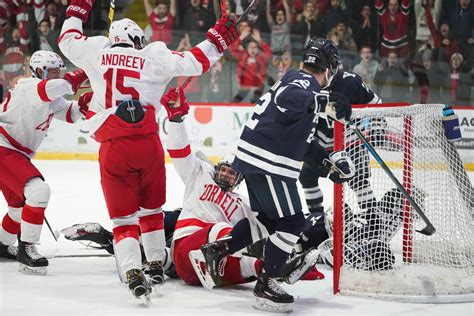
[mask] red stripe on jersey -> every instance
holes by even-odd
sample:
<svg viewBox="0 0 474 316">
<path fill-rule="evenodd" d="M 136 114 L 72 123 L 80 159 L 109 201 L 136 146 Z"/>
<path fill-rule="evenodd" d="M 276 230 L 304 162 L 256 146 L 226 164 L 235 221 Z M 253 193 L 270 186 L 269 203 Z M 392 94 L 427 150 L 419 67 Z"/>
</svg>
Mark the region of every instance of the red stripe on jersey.
<svg viewBox="0 0 474 316">
<path fill-rule="evenodd" d="M 29 155 L 30 155 L 34 152 L 33 151 L 26 147 L 24 147 L 13 138 L 8 133 L 3 127 L 0 127 L 0 134 L 2 134 L 8 141 L 12 146 L 21 151 Z"/>
<path fill-rule="evenodd" d="M 18 234 L 20 231 L 20 223 L 15 221 L 10 217 L 8 213 L 4 216 L 2 223 L 2 228 L 7 232 L 11 234 Z"/>
<path fill-rule="evenodd" d="M 233 228 L 229 227 L 226 227 L 219 231 L 219 232 L 216 239 L 217 240 L 228 234 L 232 231 Z"/>
<path fill-rule="evenodd" d="M 62 34 L 60 36 L 57 41 L 58 45 L 59 44 L 65 35 L 69 33 L 77 33 L 81 36 L 80 37 L 84 36 L 82 32 L 76 29 L 70 29 L 66 31 Z"/>
<path fill-rule="evenodd" d="M 201 49 L 197 47 L 193 47 L 190 51 L 201 65 L 202 65 L 203 69 L 202 73 L 204 73 L 208 71 L 210 67 L 210 63 L 208 58 L 207 57 L 202 51 Z"/>
<path fill-rule="evenodd" d="M 203 228 L 214 224 L 212 223 L 205 222 L 195 218 L 190 218 L 186 219 L 178 220 L 175 226 L 175 230 L 186 227 L 191 226 L 195 226 Z"/>
<path fill-rule="evenodd" d="M 43 102 L 51 102 L 51 101 L 48 97 L 46 92 L 46 88 L 47 80 L 43 80 L 39 82 L 37 87 L 37 91 L 40 98 Z"/>
<path fill-rule="evenodd" d="M 27 205 L 25 205 L 22 211 L 22 215 L 21 220 L 31 224 L 42 225 L 44 220 L 44 216 L 45 208 L 39 207 L 34 207 Z"/>
<path fill-rule="evenodd" d="M 86 119 L 88 119 L 94 116 L 95 114 L 96 116 L 96 113 L 90 110 L 89 110 L 86 115 Z"/>
<path fill-rule="evenodd" d="M 11 96 L 10 92 L 8 92 L 8 93 L 5 100 L 3 104 L 3 112 L 6 112 L 8 107 L 8 104 L 10 100 Z"/>
<path fill-rule="evenodd" d="M 161 213 L 149 215 L 147 216 L 143 216 L 139 218 L 139 221 L 141 233 L 147 233 L 159 230 L 162 230 L 164 227 L 164 223 L 163 214 L 161 211 Z"/>
<path fill-rule="evenodd" d="M 127 238 L 133 238 L 137 240 L 138 241 L 139 232 L 138 227 L 138 225 L 123 225 L 125 226 L 120 226 L 113 228 L 113 235 L 116 243 L 120 242 L 122 239 Z"/>
<path fill-rule="evenodd" d="M 67 112 L 66 115 L 66 122 L 70 123 L 74 123 L 72 119 L 72 111 L 73 103 L 71 103 L 70 107 L 69 107 Z"/>
<path fill-rule="evenodd" d="M 171 158 L 184 158 L 191 154 L 191 149 L 189 143 L 187 146 L 181 149 L 167 149 L 168 152 Z"/>
</svg>

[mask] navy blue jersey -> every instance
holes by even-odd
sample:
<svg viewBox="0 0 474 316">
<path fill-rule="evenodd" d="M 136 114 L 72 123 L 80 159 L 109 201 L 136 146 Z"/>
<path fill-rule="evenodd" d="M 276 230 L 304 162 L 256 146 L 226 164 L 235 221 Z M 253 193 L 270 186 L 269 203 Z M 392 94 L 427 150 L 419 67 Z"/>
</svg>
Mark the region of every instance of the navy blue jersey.
<svg viewBox="0 0 474 316">
<path fill-rule="evenodd" d="M 372 104 L 381 102 L 380 98 L 364 83 L 359 75 L 346 72 L 340 70 L 336 74 L 329 87 L 325 88 L 329 93 L 336 92 L 346 96 L 351 104 Z M 332 151 L 333 143 L 333 120 L 319 119 L 317 127 L 317 137 L 322 147 L 328 150 Z"/>
<path fill-rule="evenodd" d="M 233 165 L 236 170 L 243 173 L 253 173 L 266 174 L 285 179 L 297 180 L 301 167 L 301 162 L 315 131 L 319 109 L 324 107 L 327 102 L 327 94 L 320 94 L 320 86 L 314 77 L 302 70 L 290 70 L 287 74 L 262 96 L 256 104 L 254 112 L 245 127 L 240 138 L 236 155 Z"/>
</svg>

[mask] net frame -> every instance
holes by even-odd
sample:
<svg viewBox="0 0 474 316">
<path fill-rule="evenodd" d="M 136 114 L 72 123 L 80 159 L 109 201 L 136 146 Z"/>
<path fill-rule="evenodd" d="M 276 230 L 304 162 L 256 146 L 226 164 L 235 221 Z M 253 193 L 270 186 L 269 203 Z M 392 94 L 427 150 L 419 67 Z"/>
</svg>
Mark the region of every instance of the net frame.
<svg viewBox="0 0 474 316">
<path fill-rule="evenodd" d="M 358 271 L 355 269 L 344 269 L 343 260 L 343 233 L 343 229 L 344 186 L 339 184 L 334 184 L 334 257 L 333 280 L 333 290 L 334 294 L 339 293 L 387 300 L 407 302 L 424 303 L 469 302 L 474 301 L 474 286 L 469 284 L 471 281 L 474 285 L 474 276 L 472 272 L 473 266 L 468 272 L 470 277 L 463 282 L 463 286 L 468 288 L 467 293 L 458 293 L 438 295 L 432 291 L 429 293 L 422 293 L 415 295 L 403 293 L 377 292 L 364 291 L 364 289 L 356 290 L 349 290 L 341 286 L 341 273 L 348 273 L 348 277 L 354 278 L 367 277 L 368 271 Z M 403 141 L 402 184 L 408 193 L 412 195 L 413 157 L 413 141 L 410 137 L 413 131 L 413 122 L 410 114 L 409 103 L 392 103 L 388 104 L 353 105 L 354 112 L 360 111 L 359 109 L 369 109 L 373 108 L 380 109 L 389 108 L 409 113 L 403 118 Z M 403 222 L 402 259 L 408 269 L 414 267 L 415 269 L 409 273 L 416 273 L 416 269 L 423 268 L 423 265 L 411 264 L 413 260 L 413 236 L 414 232 L 413 225 L 413 212 L 407 200 L 403 198 Z M 345 128 L 342 124 L 336 122 L 334 126 L 334 150 L 343 150 L 345 146 L 344 136 Z M 383 282 L 384 278 L 379 279 L 373 278 L 372 282 Z M 472 249 L 469 249 L 468 253 L 472 256 Z M 404 274 L 400 272 L 400 277 L 403 278 Z M 472 209 L 470 213 L 474 213 Z M 472 257 L 470 260 L 472 265 Z M 443 105 L 436 105 L 440 107 Z M 442 273 L 446 271 L 439 271 Z"/>
</svg>

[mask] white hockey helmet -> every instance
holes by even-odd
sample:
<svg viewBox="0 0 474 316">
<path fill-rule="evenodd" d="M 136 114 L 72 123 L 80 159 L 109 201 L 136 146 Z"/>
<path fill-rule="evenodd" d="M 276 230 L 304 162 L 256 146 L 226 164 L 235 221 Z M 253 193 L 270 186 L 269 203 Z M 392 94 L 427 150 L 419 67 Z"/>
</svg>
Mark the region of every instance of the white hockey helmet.
<svg viewBox="0 0 474 316">
<path fill-rule="evenodd" d="M 234 160 L 235 156 L 233 155 L 226 155 L 215 165 L 214 170 L 214 180 L 221 189 L 225 191 L 231 191 L 237 187 L 243 179 L 243 175 L 232 168 L 232 164 Z"/>
<path fill-rule="evenodd" d="M 120 20 L 112 22 L 109 31 L 109 39 L 112 46 L 121 45 L 125 45 L 133 47 L 136 49 L 142 49 L 145 45 L 145 39 L 144 32 L 135 22 L 127 18 L 125 18 Z"/>
<path fill-rule="evenodd" d="M 61 70 L 65 68 L 64 63 L 61 57 L 57 54 L 53 52 L 41 50 L 37 50 L 31 57 L 29 65 L 33 76 L 37 78 L 42 79 L 46 78 L 48 69 L 58 68 Z M 37 67 L 44 71 L 41 77 L 37 72 Z"/>
</svg>

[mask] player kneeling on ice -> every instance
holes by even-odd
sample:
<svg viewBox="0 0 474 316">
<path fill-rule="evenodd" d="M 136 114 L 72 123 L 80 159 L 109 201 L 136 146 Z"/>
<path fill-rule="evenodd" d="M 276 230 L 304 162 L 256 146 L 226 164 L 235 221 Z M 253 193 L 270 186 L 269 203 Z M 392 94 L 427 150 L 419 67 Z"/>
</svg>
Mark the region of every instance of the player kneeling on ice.
<svg viewBox="0 0 474 316">
<path fill-rule="evenodd" d="M 243 220 L 251 227 L 253 242 L 268 237 L 267 229 L 250 209 L 249 205 L 245 198 L 234 191 L 242 179 L 242 175 L 232 168 L 233 156 L 227 156 L 214 166 L 204 158 L 195 154 L 191 150 L 182 116 L 188 113 L 189 106 L 182 90 L 173 88 L 160 100 L 168 112 L 169 124 L 169 134 L 167 142 L 167 148 L 178 174 L 185 184 L 183 208 L 175 227 L 171 249 L 177 275 L 188 284 L 197 284 L 202 283 L 204 287 L 223 286 L 248 282 L 252 281 L 261 274 L 263 263 L 261 259 L 245 254 L 224 256 L 217 264 L 218 275 L 211 275 L 205 268 L 205 259 L 200 249 L 203 245 L 226 237 L 233 230 L 235 225 Z M 300 278 L 313 267 L 317 257 L 317 250 L 312 250 L 288 263 L 287 273 L 284 277 L 287 282 L 293 283 Z"/>
<path fill-rule="evenodd" d="M 93 136 L 100 143 L 99 160 L 102 187 L 108 211 L 114 227 L 115 249 L 120 268 L 127 276 L 129 288 L 136 298 L 145 298 L 149 303 L 150 285 L 163 283 L 162 263 L 165 258 L 162 207 L 166 198 L 166 173 L 163 148 L 159 136 L 155 112 L 162 110 L 159 101 L 166 86 L 176 76 L 197 76 L 206 72 L 222 55 L 224 50 L 238 38 L 234 19 L 227 16 L 220 18 L 208 32 L 205 40 L 186 52 L 176 52 L 169 50 L 163 42 L 158 41 L 146 45 L 143 30 L 132 20 L 124 19 L 111 23 L 108 38 L 103 36 L 85 37 L 82 32 L 82 24 L 86 22 L 95 0 L 72 0 L 66 11 L 67 18 L 63 25 L 58 43 L 63 54 L 74 64 L 83 68 L 89 76 L 94 94 L 87 117 Z M 142 237 L 143 246 L 148 262 L 148 280 L 141 271 L 141 261 L 139 241 L 139 229 Z"/>
<path fill-rule="evenodd" d="M 67 122 L 72 123 L 83 117 L 88 110 L 88 104 L 92 96 L 91 92 L 85 93 L 80 96 L 79 101 L 68 101 L 62 96 L 75 94 L 81 83 L 88 78 L 81 69 L 64 74 L 64 79 L 60 79 L 61 71 L 64 66 L 63 60 L 55 53 L 47 51 L 37 51 L 31 56 L 30 65 L 33 77 L 20 79 L 16 85 L 10 90 L 1 106 L 3 110 L 0 114 L 0 187 L 8 205 L 8 212 L 3 219 L 0 232 L 0 257 L 7 258 L 15 258 L 20 264 L 20 270 L 28 273 L 45 274 L 48 260 L 38 253 L 35 244 L 39 242 L 44 218 L 44 214 L 50 198 L 50 188 L 40 171 L 32 164 L 31 159 L 45 137 L 53 117 Z M 14 247 L 18 237 L 18 248 Z"/>
</svg>

